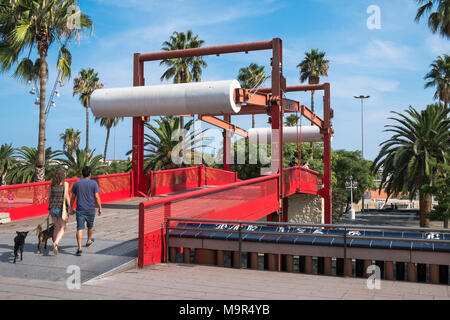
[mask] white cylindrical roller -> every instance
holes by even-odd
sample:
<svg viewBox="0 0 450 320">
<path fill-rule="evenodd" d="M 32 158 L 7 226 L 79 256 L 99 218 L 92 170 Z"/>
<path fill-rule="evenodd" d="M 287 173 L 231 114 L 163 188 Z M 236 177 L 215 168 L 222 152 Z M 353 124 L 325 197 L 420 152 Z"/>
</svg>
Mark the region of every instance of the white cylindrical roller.
<svg viewBox="0 0 450 320">
<path fill-rule="evenodd" d="M 323 136 L 320 131 L 319 127 L 313 126 L 303 126 L 299 127 L 297 132 L 297 127 L 293 127 L 283 127 L 283 139 L 284 143 L 297 143 L 297 141 L 306 142 L 323 142 Z M 248 130 L 248 133 L 250 142 L 261 144 L 270 144 L 271 140 L 272 128 L 253 128 Z M 298 138 L 296 137 L 298 132 Z"/>
<path fill-rule="evenodd" d="M 175 84 L 107 89 L 101 89 L 95 90 L 91 96 L 91 106 L 93 113 L 96 117 L 127 117 L 150 116 L 192 114 L 222 114 L 239 113 L 241 105 L 234 102 L 234 90 L 241 87 L 237 80 L 223 80 L 225 81 L 201 82 Z"/>
</svg>

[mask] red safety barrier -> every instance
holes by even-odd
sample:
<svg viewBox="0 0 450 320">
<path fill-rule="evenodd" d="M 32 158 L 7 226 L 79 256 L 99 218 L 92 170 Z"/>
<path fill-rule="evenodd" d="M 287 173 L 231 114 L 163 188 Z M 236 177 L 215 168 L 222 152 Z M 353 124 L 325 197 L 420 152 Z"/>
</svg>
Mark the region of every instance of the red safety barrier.
<svg viewBox="0 0 450 320">
<path fill-rule="evenodd" d="M 284 169 L 283 174 L 283 191 L 284 197 L 289 196 L 297 192 L 302 193 L 317 194 L 318 190 L 318 180 L 317 178 L 319 174 L 318 172 L 299 166 Z"/>
<path fill-rule="evenodd" d="M 51 181 L 33 183 L 4 186 L 0 186 L 0 212 L 9 212 L 11 221 L 21 220 L 48 214 L 48 200 Z M 125 199 L 131 197 L 131 172 L 108 175 L 102 175 L 91 178 L 98 182 L 101 200 L 105 203 Z M 79 178 L 65 179 L 69 184 L 69 193 L 73 185 Z"/>
<path fill-rule="evenodd" d="M 138 262 L 139 267 L 164 261 L 165 225 L 167 218 L 172 217 L 239 220 L 255 221 L 278 210 L 278 175 L 272 175 L 216 187 L 217 188 L 200 190 L 184 194 L 154 200 L 141 203 L 139 209 L 139 239 Z"/>
<path fill-rule="evenodd" d="M 202 176 L 200 171 L 205 169 L 202 165 L 198 167 L 181 168 L 177 169 L 156 171 L 152 171 L 147 174 L 147 176 L 150 176 L 150 188 L 151 186 L 150 195 L 155 196 L 166 194 L 198 188 L 204 184 L 200 176 Z"/>
<path fill-rule="evenodd" d="M 310 169 L 302 167 L 299 168 L 300 172 L 300 178 L 299 182 L 298 191 L 300 193 L 317 194 L 318 192 L 318 176 L 320 173 Z"/>
<path fill-rule="evenodd" d="M 201 165 L 200 166 L 167 170 L 155 171 L 151 171 L 146 174 L 150 187 L 150 196 L 157 196 L 181 191 L 185 191 L 199 188 L 205 185 L 222 185 L 232 183 L 238 181 L 236 172 L 232 172 L 208 167 Z"/>
<path fill-rule="evenodd" d="M 205 180 L 206 178 L 206 185 L 222 185 L 236 182 L 238 181 L 237 176 L 237 172 L 233 172 L 214 168 L 208 167 L 206 167 Z"/>
</svg>

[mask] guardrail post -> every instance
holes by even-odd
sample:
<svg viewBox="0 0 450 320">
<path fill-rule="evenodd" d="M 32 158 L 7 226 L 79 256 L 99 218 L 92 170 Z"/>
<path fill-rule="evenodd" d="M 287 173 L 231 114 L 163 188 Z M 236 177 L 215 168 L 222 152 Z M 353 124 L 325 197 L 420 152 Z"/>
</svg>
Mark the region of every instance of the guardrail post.
<svg viewBox="0 0 450 320">
<path fill-rule="evenodd" d="M 344 226 L 344 256 L 343 273 L 345 278 L 347 275 L 347 268 L 348 270 L 347 263 L 347 230 Z"/>
<path fill-rule="evenodd" d="M 184 263 L 189 264 L 190 264 L 191 259 L 190 261 L 191 249 L 189 248 L 185 248 L 187 247 L 183 248 L 183 259 Z"/>
<path fill-rule="evenodd" d="M 310 256 L 305 256 L 305 273 L 308 274 L 312 274 L 312 257 Z"/>
<path fill-rule="evenodd" d="M 242 254 L 242 225 L 240 222 L 239 227 L 239 256 L 238 258 L 239 268 L 242 268 L 241 258 Z"/>
<path fill-rule="evenodd" d="M 430 264 L 429 267 L 429 276 L 430 282 L 434 284 L 438 284 L 439 282 L 439 266 L 436 264 Z"/>
<path fill-rule="evenodd" d="M 165 235 L 165 247 L 166 251 L 165 262 L 168 263 L 169 259 L 169 225 L 170 221 L 168 218 L 166 222 Z"/>
<path fill-rule="evenodd" d="M 394 280 L 394 263 L 391 261 L 385 261 L 385 277 L 383 277 L 387 280 Z"/>
<path fill-rule="evenodd" d="M 415 282 L 417 277 L 416 270 L 416 268 L 415 263 L 413 263 L 409 262 L 408 264 L 407 262 L 407 280 L 413 282 Z"/>
<path fill-rule="evenodd" d="M 216 257 L 216 262 L 217 266 L 224 266 L 224 251 L 222 250 L 217 250 Z"/>
</svg>

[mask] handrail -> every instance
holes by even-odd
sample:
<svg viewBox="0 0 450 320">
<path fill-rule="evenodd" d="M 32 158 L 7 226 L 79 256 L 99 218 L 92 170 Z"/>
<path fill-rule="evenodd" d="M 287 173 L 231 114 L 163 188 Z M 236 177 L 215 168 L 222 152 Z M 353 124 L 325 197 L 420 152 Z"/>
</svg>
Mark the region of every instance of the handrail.
<svg viewBox="0 0 450 320">
<path fill-rule="evenodd" d="M 47 181 L 37 182 L 33 182 L 22 184 L 17 184 L 0 186 L 0 191 L 5 190 L 19 188 L 43 186 L 50 184 L 51 184 L 51 180 Z M 91 179 L 105 178 L 112 177 L 130 175 L 130 172 L 126 172 L 124 173 L 120 173 L 105 175 L 92 176 Z M 72 177 L 74 178 L 69 178 L 65 179 L 65 182 L 73 182 L 78 180 L 82 178 L 79 177 Z"/>
<path fill-rule="evenodd" d="M 198 190 L 183 194 L 169 196 L 164 198 L 157 199 L 146 201 L 140 203 L 140 208 L 145 209 L 146 207 L 158 205 L 165 203 L 170 202 L 176 201 L 182 199 L 186 199 L 203 195 L 213 193 L 246 185 L 249 185 L 265 181 L 274 179 L 279 177 L 279 174 L 269 176 L 256 178 L 248 180 L 238 182 L 234 182 L 220 186 L 209 189 Z"/>
<path fill-rule="evenodd" d="M 325 224 L 303 223 L 281 222 L 262 222 L 254 221 L 232 220 L 207 219 L 195 218 L 181 218 L 171 217 L 170 220 L 177 221 L 207 222 L 214 222 L 228 224 L 239 224 L 262 225 L 287 226 L 316 227 L 319 228 L 336 228 L 359 229 L 383 230 L 406 231 L 431 232 L 450 233 L 450 229 L 434 228 L 418 228 L 408 227 L 390 226 L 364 225 L 342 224 Z"/>
<path fill-rule="evenodd" d="M 169 173 L 173 172 L 184 171 L 191 169 L 198 169 L 199 167 L 197 166 L 195 167 L 188 167 L 172 169 L 164 170 L 150 171 L 153 172 L 155 174 Z M 146 173 L 148 174 L 151 172 Z"/>
<path fill-rule="evenodd" d="M 337 234 L 322 234 L 318 233 L 314 234 L 306 233 L 291 233 L 263 231 L 241 230 L 241 233 L 264 235 L 275 235 L 309 237 L 334 238 L 344 238 L 344 234 L 341 235 Z M 397 241 L 412 242 L 410 241 L 419 242 L 447 243 L 450 244 L 450 240 L 428 239 L 406 238 L 384 237 L 369 236 L 347 235 L 347 239 L 374 240 L 382 240 Z M 174 230 L 197 231 L 217 232 L 230 233 L 239 233 L 239 230 L 227 230 L 217 229 L 203 228 L 175 227 L 169 226 L 169 229 Z M 170 218 L 167 220 L 171 220 Z M 239 225 L 242 226 L 242 224 Z"/>
<path fill-rule="evenodd" d="M 231 233 L 238 233 L 239 249 L 239 268 L 242 267 L 241 261 L 242 245 L 242 225 L 272 225 L 279 226 L 322 227 L 320 228 L 331 227 L 344 229 L 344 233 L 339 235 L 300 233 L 257 231 L 245 230 L 245 234 L 277 235 L 290 236 L 330 238 L 340 238 L 344 239 L 343 250 L 344 261 L 347 259 L 347 239 L 378 240 L 413 242 L 440 243 L 450 243 L 450 240 L 426 239 L 405 238 L 383 237 L 369 236 L 347 235 L 347 229 L 367 229 L 390 230 L 415 231 L 441 232 L 446 233 L 450 233 L 450 229 L 440 229 L 418 228 L 405 227 L 377 226 L 350 225 L 340 224 L 317 224 L 299 223 L 277 222 L 259 222 L 253 221 L 231 220 L 206 219 L 192 218 L 174 218 L 168 217 L 166 223 L 166 263 L 168 262 L 169 250 L 169 230 L 186 230 Z M 239 224 L 238 230 L 228 230 L 201 228 L 171 227 L 169 221 L 202 222 L 213 222 L 226 224 L 230 223 L 235 225 Z M 346 277 L 346 263 L 344 262 L 343 266 L 343 276 Z"/>
</svg>

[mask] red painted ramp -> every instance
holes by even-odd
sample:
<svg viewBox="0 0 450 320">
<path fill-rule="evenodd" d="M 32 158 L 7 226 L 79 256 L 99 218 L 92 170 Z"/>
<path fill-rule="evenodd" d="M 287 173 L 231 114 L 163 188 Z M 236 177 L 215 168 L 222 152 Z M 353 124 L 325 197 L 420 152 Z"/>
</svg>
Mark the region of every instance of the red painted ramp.
<svg viewBox="0 0 450 320">
<path fill-rule="evenodd" d="M 142 267 L 148 264 L 159 263 L 164 260 L 164 244 L 165 224 L 168 217 L 187 218 L 223 219 L 255 221 L 278 210 L 278 175 L 267 176 L 263 177 L 225 185 L 210 189 L 191 192 L 184 194 L 140 203 L 139 228 L 139 244 L 138 265 Z"/>
</svg>

